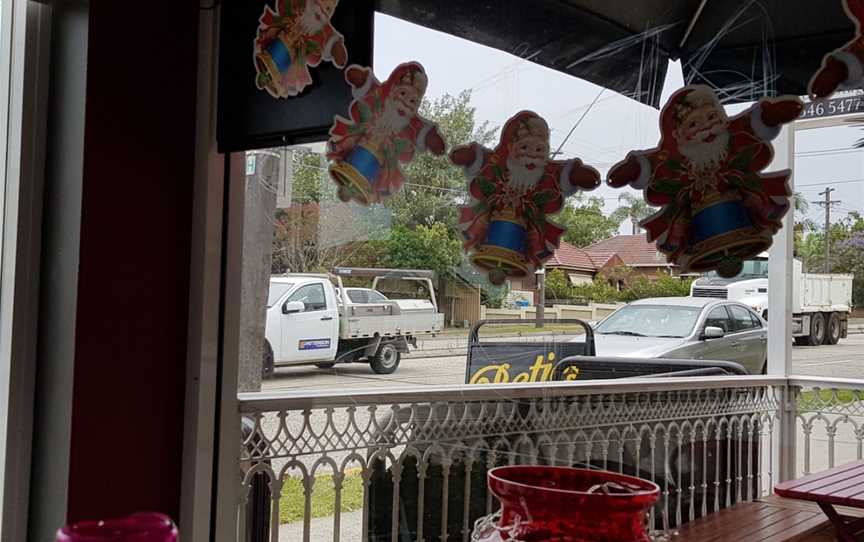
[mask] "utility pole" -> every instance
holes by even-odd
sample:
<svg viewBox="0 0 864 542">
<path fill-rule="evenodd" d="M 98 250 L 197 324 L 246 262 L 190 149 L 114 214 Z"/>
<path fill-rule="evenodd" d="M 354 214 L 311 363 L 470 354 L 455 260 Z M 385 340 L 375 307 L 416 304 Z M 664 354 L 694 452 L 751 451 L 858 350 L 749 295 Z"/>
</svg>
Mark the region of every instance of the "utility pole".
<svg viewBox="0 0 864 542">
<path fill-rule="evenodd" d="M 825 227 L 824 268 L 824 272 L 827 274 L 831 272 L 830 259 L 830 228 L 831 224 L 830 219 L 831 206 L 842 202 L 839 200 L 831 200 L 831 193 L 835 191 L 835 188 L 826 188 L 823 192 L 819 193 L 820 196 L 824 196 L 824 200 L 812 202 L 826 209 L 825 210 Z"/>
<path fill-rule="evenodd" d="M 545 309 L 545 268 L 541 267 L 535 272 L 539 294 L 538 296 L 539 300 L 536 306 L 536 317 L 535 328 L 539 329 L 544 327 Z"/>
</svg>

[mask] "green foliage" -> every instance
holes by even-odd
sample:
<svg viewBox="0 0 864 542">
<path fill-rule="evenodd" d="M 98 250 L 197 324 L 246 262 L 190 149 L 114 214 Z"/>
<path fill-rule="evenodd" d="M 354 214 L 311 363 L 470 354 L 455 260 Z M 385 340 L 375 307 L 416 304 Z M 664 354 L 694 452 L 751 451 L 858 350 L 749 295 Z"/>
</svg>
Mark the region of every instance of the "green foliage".
<svg viewBox="0 0 864 542">
<path fill-rule="evenodd" d="M 835 273 L 849 273 L 854 275 L 853 284 L 853 303 L 857 306 L 864 305 L 864 216 L 856 212 L 851 212 L 843 219 L 831 225 L 829 239 L 831 251 L 830 272 Z M 824 258 L 826 237 L 825 231 L 806 234 L 802 233 L 795 238 L 795 255 L 802 260 L 805 272 L 821 273 L 825 271 L 825 262 Z"/>
<path fill-rule="evenodd" d="M 608 218 L 617 224 L 631 222 L 632 235 L 638 233 L 639 229 L 638 223 L 658 210 L 648 205 L 643 198 L 630 193 L 621 193 L 618 199 L 619 203 L 623 203 Z M 676 188 L 671 191 L 677 193 L 678 189 Z"/>
<path fill-rule="evenodd" d="M 452 238 L 444 224 L 438 223 L 429 226 L 420 225 L 412 229 L 402 226 L 394 227 L 389 238 L 384 242 L 382 263 L 384 267 L 395 268 L 433 270 L 440 276 L 446 275 L 460 260 L 461 248 L 459 241 Z"/>
<path fill-rule="evenodd" d="M 600 303 L 625 302 L 654 297 L 680 297 L 689 295 L 692 279 L 683 279 L 663 273 L 658 273 L 656 278 L 650 280 L 643 275 L 627 270 L 615 270 L 614 275 L 627 277 L 623 280 L 627 286 L 620 291 L 615 287 L 604 277 L 596 277 L 592 283 L 581 285 L 572 285 L 564 272 L 558 268 L 547 274 L 546 281 L 546 292 L 547 298 L 556 299 L 576 299 L 580 298 Z"/>
<path fill-rule="evenodd" d="M 596 197 L 588 197 L 583 193 L 579 192 L 569 199 L 568 203 L 559 215 L 553 219 L 567 229 L 563 240 L 577 247 L 584 247 L 601 240 L 611 237 L 618 231 L 620 220 L 605 216 L 603 212 L 603 199 Z"/>
</svg>

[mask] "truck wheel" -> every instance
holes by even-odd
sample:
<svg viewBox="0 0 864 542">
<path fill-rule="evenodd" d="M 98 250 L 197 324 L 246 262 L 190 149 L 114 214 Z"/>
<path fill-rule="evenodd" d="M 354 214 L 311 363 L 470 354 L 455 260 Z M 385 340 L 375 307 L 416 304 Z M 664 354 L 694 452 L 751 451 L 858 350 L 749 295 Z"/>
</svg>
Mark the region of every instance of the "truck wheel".
<svg viewBox="0 0 864 542">
<path fill-rule="evenodd" d="M 805 346 L 809 345 L 809 336 L 800 336 L 798 337 L 794 337 L 794 344 L 797 346 Z"/>
<path fill-rule="evenodd" d="M 825 337 L 826 326 L 824 316 L 820 313 L 816 313 L 811 317 L 810 332 L 807 343 L 810 346 L 819 346 L 823 344 Z"/>
<path fill-rule="evenodd" d="M 829 313 L 827 320 L 827 325 L 824 343 L 828 345 L 834 345 L 839 342 L 841 334 L 841 321 L 839 315 L 836 313 Z"/>
<path fill-rule="evenodd" d="M 268 341 L 265 340 L 263 357 L 262 364 L 262 379 L 265 380 L 272 378 L 274 371 L 274 355 L 271 347 Z"/>
<path fill-rule="evenodd" d="M 401 359 L 401 354 L 393 343 L 386 343 L 381 345 L 377 353 L 371 358 L 370 365 L 373 371 L 378 374 L 392 374 L 397 368 Z"/>
<path fill-rule="evenodd" d="M 330 369 L 334 367 L 335 366 L 335 362 L 326 362 L 322 363 L 316 363 L 315 366 L 320 369 Z"/>
</svg>

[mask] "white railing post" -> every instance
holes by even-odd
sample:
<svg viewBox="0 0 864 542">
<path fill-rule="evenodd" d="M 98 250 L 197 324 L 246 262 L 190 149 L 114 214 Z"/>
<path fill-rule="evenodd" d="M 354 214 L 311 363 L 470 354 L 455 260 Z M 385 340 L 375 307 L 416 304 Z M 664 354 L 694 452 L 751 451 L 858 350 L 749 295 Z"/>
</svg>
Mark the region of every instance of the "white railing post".
<svg viewBox="0 0 864 542">
<path fill-rule="evenodd" d="M 775 453 L 774 463 L 777 467 L 775 483 L 791 480 L 796 477 L 797 461 L 796 449 L 797 437 L 796 431 L 797 405 L 798 395 L 801 388 L 787 384 L 781 388 L 779 427 L 775 434 L 778 441 L 774 447 Z"/>
</svg>

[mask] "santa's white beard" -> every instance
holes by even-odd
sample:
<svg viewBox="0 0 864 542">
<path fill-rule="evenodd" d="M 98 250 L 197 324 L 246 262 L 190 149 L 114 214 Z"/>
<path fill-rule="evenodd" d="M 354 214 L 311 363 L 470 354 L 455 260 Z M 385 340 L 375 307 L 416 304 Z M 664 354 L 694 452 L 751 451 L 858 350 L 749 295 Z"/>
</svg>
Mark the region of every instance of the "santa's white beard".
<svg viewBox="0 0 864 542">
<path fill-rule="evenodd" d="M 326 20 L 326 15 L 323 11 L 323 9 L 314 1 L 308 4 L 302 15 L 300 23 L 306 34 L 316 34 L 322 29 Z M 320 21 L 316 17 L 316 15 L 320 15 Z"/>
<path fill-rule="evenodd" d="M 725 131 L 716 136 L 714 140 L 710 142 L 697 142 L 681 144 L 679 148 L 683 156 L 688 159 L 692 168 L 698 171 L 702 171 L 715 169 L 723 164 L 727 157 L 730 134 Z"/>
<path fill-rule="evenodd" d="M 384 110 L 378 122 L 378 128 L 388 133 L 398 133 L 407 127 L 410 121 L 410 116 L 403 116 L 399 114 L 398 107 L 394 100 L 390 99 L 385 104 Z"/>
<path fill-rule="evenodd" d="M 512 157 L 507 157 L 507 165 L 510 177 L 510 186 L 524 193 L 536 186 L 543 174 L 545 169 L 543 165 L 538 166 L 534 169 L 529 169 Z"/>
</svg>

